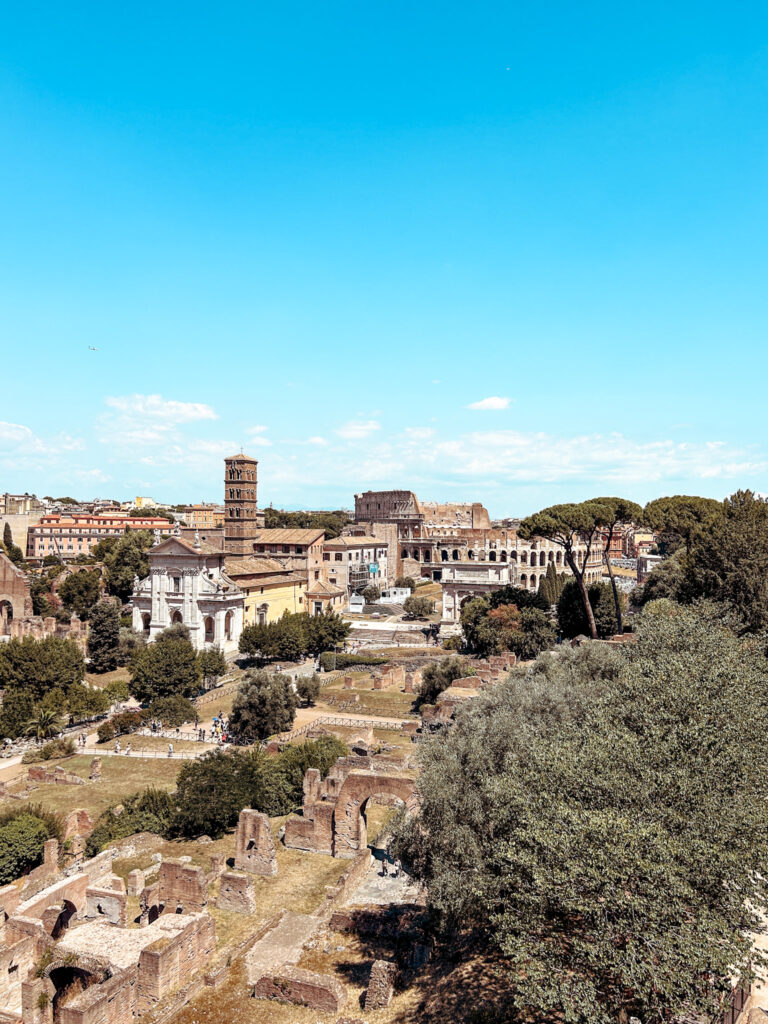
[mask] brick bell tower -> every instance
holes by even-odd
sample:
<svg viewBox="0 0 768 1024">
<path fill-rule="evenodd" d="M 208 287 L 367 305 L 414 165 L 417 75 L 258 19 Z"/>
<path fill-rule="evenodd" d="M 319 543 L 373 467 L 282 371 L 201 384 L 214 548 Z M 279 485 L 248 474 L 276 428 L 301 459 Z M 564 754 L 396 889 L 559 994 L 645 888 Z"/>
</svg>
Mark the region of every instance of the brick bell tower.
<svg viewBox="0 0 768 1024">
<path fill-rule="evenodd" d="M 225 460 L 225 552 L 230 555 L 252 555 L 257 532 L 264 526 L 264 515 L 257 510 L 257 460 L 241 453 Z"/>
</svg>

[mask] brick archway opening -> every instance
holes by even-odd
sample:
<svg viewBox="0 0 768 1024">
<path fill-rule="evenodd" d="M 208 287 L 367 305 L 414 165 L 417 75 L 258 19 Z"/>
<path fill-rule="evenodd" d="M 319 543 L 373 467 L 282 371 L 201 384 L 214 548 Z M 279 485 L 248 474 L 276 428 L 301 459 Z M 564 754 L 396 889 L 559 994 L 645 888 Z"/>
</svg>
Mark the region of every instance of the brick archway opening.
<svg viewBox="0 0 768 1024">
<path fill-rule="evenodd" d="M 394 805 L 414 809 L 419 804 L 414 780 L 401 777 L 381 775 L 374 772 L 352 772 L 344 782 L 337 797 L 333 818 L 333 857 L 353 857 L 367 846 L 367 820 L 365 812 L 370 798 L 384 799 Z"/>
</svg>

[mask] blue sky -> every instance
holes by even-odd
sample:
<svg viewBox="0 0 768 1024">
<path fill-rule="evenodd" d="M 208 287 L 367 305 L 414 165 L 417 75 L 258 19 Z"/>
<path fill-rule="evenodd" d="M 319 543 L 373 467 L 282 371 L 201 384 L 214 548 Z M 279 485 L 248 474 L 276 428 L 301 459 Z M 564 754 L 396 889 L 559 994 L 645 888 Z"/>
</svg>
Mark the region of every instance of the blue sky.
<svg viewBox="0 0 768 1024">
<path fill-rule="evenodd" d="M 0 39 L 0 490 L 126 497 L 146 492 L 162 500 L 221 500 L 223 456 L 242 447 L 260 460 L 260 502 L 293 507 L 350 506 L 356 489 L 409 486 L 425 499 L 483 500 L 494 515 L 524 514 L 552 502 L 620 492 L 639 500 L 677 491 L 723 496 L 741 485 L 768 492 L 768 444 L 764 430 L 768 257 L 768 7 L 763 3 L 387 3 L 6 4 Z"/>
</svg>

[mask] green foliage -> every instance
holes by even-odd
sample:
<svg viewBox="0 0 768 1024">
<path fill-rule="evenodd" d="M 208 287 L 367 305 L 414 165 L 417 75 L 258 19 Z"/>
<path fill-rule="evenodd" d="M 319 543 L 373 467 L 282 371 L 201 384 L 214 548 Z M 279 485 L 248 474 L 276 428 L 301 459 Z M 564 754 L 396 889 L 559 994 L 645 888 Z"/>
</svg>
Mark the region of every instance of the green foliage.
<svg viewBox="0 0 768 1024">
<path fill-rule="evenodd" d="M 84 678 L 85 666 L 81 651 L 73 641 L 53 636 L 38 640 L 32 637 L 14 638 L 7 643 L 0 645 L 0 687 L 10 690 L 25 689 L 36 703 L 53 687 L 65 688 L 74 681 L 79 682 Z"/>
<path fill-rule="evenodd" d="M 165 790 L 150 787 L 122 801 L 123 810 L 116 816 L 112 807 L 99 816 L 86 844 L 86 856 L 93 857 L 109 844 L 139 832 L 149 832 L 163 836 L 168 833 L 174 812 L 174 797 Z"/>
<path fill-rule="evenodd" d="M 440 921 L 479 929 L 502 954 L 498 984 L 506 982 L 506 1003 L 526 1019 L 568 1020 L 582 1024 L 611 1024 L 631 1016 L 658 1022 L 694 1017 L 716 1019 L 731 976 L 748 973 L 760 914 L 768 911 L 768 887 L 764 871 L 768 818 L 768 778 L 764 772 L 768 670 L 760 644 L 738 639 L 721 625 L 718 614 L 679 607 L 675 614 L 642 615 L 638 642 L 619 651 L 591 645 L 543 655 L 532 669 L 512 673 L 509 680 L 460 709 L 454 729 L 421 747 L 420 810 L 417 821 L 403 818 L 396 827 L 395 850 L 427 888 L 429 907 Z"/>
<path fill-rule="evenodd" d="M 50 837 L 45 822 L 30 813 L 22 813 L 5 824 L 0 824 L 0 886 L 8 884 L 42 863 L 44 844 Z"/>
<path fill-rule="evenodd" d="M 537 608 L 543 611 L 547 611 L 549 607 L 545 598 L 538 592 L 509 585 L 490 592 L 487 596 L 491 609 L 503 605 L 514 605 L 521 610 L 528 607 Z"/>
<path fill-rule="evenodd" d="M 417 587 L 416 581 L 411 576 L 399 576 L 396 580 L 394 586 L 399 589 L 406 588 L 410 589 L 412 593 Z"/>
<path fill-rule="evenodd" d="M 209 688 L 215 685 L 218 679 L 227 673 L 227 662 L 223 653 L 219 647 L 215 646 L 201 651 L 198 655 L 198 660 L 200 672 L 205 687 Z"/>
<path fill-rule="evenodd" d="M 71 572 L 58 587 L 58 594 L 65 608 L 83 619 L 89 618 L 91 611 L 101 597 L 101 572 L 99 568 Z"/>
<path fill-rule="evenodd" d="M 265 516 L 265 528 L 270 529 L 286 528 L 301 529 L 313 529 L 324 530 L 326 539 L 333 539 L 339 536 L 344 526 L 351 522 L 349 515 L 344 511 L 312 512 L 290 512 L 268 508 L 264 510 Z"/>
<path fill-rule="evenodd" d="M 321 687 L 321 678 L 316 672 L 309 676 L 299 676 L 296 683 L 298 694 L 302 702 L 311 705 L 315 703 L 320 693 Z"/>
<path fill-rule="evenodd" d="M 464 645 L 461 637 L 453 635 L 446 638 L 442 643 L 443 649 L 450 651 L 460 651 Z"/>
<path fill-rule="evenodd" d="M 135 631 L 129 626 L 121 626 L 119 630 L 117 657 L 117 664 L 121 667 L 129 665 L 136 654 L 138 648 L 144 647 L 146 643 L 143 633 Z"/>
<path fill-rule="evenodd" d="M 68 737 L 66 738 L 56 739 L 44 744 L 42 747 L 29 749 L 22 754 L 22 763 L 26 764 L 42 762 L 54 759 L 62 758 L 74 755 L 76 751 L 75 741 Z"/>
<path fill-rule="evenodd" d="M 35 704 L 32 696 L 29 692 L 22 689 L 13 689 L 6 691 L 0 711 L 0 737 L 15 739 L 23 734 L 27 723 L 33 715 L 35 708 Z"/>
<path fill-rule="evenodd" d="M 127 681 L 120 679 L 116 679 L 111 681 L 103 688 L 102 692 L 106 695 L 109 700 L 110 704 L 117 702 L 126 701 L 129 697 L 129 689 Z"/>
<path fill-rule="evenodd" d="M 244 628 L 239 641 L 240 652 L 266 660 L 298 660 L 309 655 L 315 655 L 345 641 L 351 628 L 338 614 L 328 610 L 321 615 L 311 616 L 305 613 L 285 613 L 278 621 L 262 625 L 252 625 Z"/>
<path fill-rule="evenodd" d="M 756 496 L 750 491 L 738 491 L 723 502 L 717 515 L 712 514 L 691 539 L 689 552 L 683 559 L 684 578 L 677 599 L 689 601 L 705 598 L 720 602 L 737 614 L 748 631 L 757 632 L 768 629 L 768 500 Z"/>
<path fill-rule="evenodd" d="M 251 670 L 246 673 L 234 699 L 229 721 L 230 730 L 238 743 L 251 743 L 265 739 L 271 735 L 289 730 L 294 720 L 298 699 L 289 676 L 262 670 Z"/>
<path fill-rule="evenodd" d="M 577 582 L 570 579 L 564 586 L 557 607 L 558 628 L 564 637 L 571 638 L 581 635 L 590 635 L 590 629 Z M 592 608 L 599 638 L 606 638 L 616 634 L 618 627 L 613 594 L 609 584 L 598 582 L 590 585 L 588 589 L 589 601 Z"/>
<path fill-rule="evenodd" d="M 25 734 L 39 741 L 55 735 L 62 730 L 62 722 L 59 714 L 56 710 L 39 706 L 25 725 Z"/>
<path fill-rule="evenodd" d="M 149 710 L 124 711 L 101 723 L 97 729 L 98 741 L 102 743 L 133 732 L 145 725 L 150 716 Z"/>
<path fill-rule="evenodd" d="M 73 683 L 66 691 L 65 704 L 66 709 L 75 720 L 84 720 L 105 713 L 112 704 L 113 699 L 107 691 L 77 683 Z"/>
<path fill-rule="evenodd" d="M 456 679 L 476 674 L 470 663 L 458 657 L 452 657 L 431 663 L 423 671 L 421 687 L 418 700 L 420 704 L 434 704 L 439 694 L 452 685 Z"/>
<path fill-rule="evenodd" d="M 137 647 L 131 665 L 131 691 L 140 702 L 147 703 L 162 697 L 177 695 L 191 697 L 198 691 L 200 682 L 200 667 L 195 650 L 188 636 L 188 632 L 183 626 L 175 625 L 163 631 L 154 642 L 143 647 Z"/>
<path fill-rule="evenodd" d="M 124 603 L 129 599 L 133 591 L 134 577 L 145 578 L 149 571 L 149 562 L 147 553 L 153 542 L 153 536 L 149 531 L 139 530 L 127 530 L 120 537 L 113 536 L 105 538 L 98 543 L 91 554 L 105 565 L 105 582 L 108 593 Z"/>
<path fill-rule="evenodd" d="M 107 720 L 107 721 L 100 723 L 97 729 L 97 737 L 99 743 L 105 743 L 115 738 L 115 728 L 111 720 Z"/>
<path fill-rule="evenodd" d="M 139 509 L 133 508 L 128 514 L 130 518 L 161 518 L 166 519 L 170 524 L 175 523 L 175 517 L 170 511 L 154 507 L 147 507 Z"/>
<path fill-rule="evenodd" d="M 406 615 L 412 618 L 427 618 L 434 610 L 434 600 L 425 597 L 412 594 L 404 600 L 403 609 Z"/>
<path fill-rule="evenodd" d="M 174 800 L 175 812 L 169 832 L 170 837 L 207 835 L 218 838 L 235 825 L 241 809 L 250 807 L 272 816 L 287 814 L 301 806 L 304 773 L 309 767 L 317 768 L 324 778 L 338 757 L 346 755 L 347 747 L 334 737 L 322 737 L 316 741 L 291 746 L 275 757 L 267 758 L 259 749 L 210 752 L 200 759 L 184 763 L 179 774 Z"/>
<path fill-rule="evenodd" d="M 381 598 L 381 589 L 375 584 L 371 583 L 364 588 L 362 594 L 367 604 L 374 604 Z"/>
<path fill-rule="evenodd" d="M 101 600 L 93 608 L 91 612 L 88 641 L 88 649 L 91 671 L 98 673 L 113 671 L 118 665 L 119 644 L 120 638 L 119 609 L 113 600 Z"/>
<path fill-rule="evenodd" d="M 3 536 L 3 542 L 0 548 L 4 547 L 6 554 L 11 561 L 18 566 L 24 565 L 24 554 L 21 549 L 14 543 L 10 523 L 6 522 L 4 525 Z"/>
<path fill-rule="evenodd" d="M 721 515 L 721 505 L 716 500 L 694 496 L 676 495 L 655 499 L 645 506 L 643 517 L 645 524 L 660 535 L 657 540 L 659 552 L 664 555 L 670 555 L 683 546 L 689 551 L 693 539 L 705 525 L 710 524 Z"/>
<path fill-rule="evenodd" d="M 258 793 L 263 765 L 266 759 L 260 750 L 226 752 L 214 750 L 195 760 L 183 763 L 177 779 L 177 788 L 174 798 L 175 809 L 171 830 L 172 836 L 190 836 L 207 835 L 214 839 L 221 837 L 227 829 L 235 825 L 243 807 L 258 807 L 252 796 Z"/>
<path fill-rule="evenodd" d="M 555 643 L 556 635 L 545 612 L 531 603 L 521 609 L 515 604 L 492 604 L 491 599 L 497 592 L 493 592 L 488 598 L 480 597 L 472 599 L 462 608 L 461 623 L 467 645 L 475 652 L 483 656 L 498 654 L 504 651 L 511 651 L 524 660 L 531 659 Z"/>
<path fill-rule="evenodd" d="M 538 592 L 549 608 L 556 605 L 558 601 L 566 582 L 567 578 L 565 573 L 557 573 L 554 562 L 549 562 L 545 578 L 540 583 Z"/>
<path fill-rule="evenodd" d="M 326 672 L 336 669 L 343 669 L 358 666 L 374 666 L 386 664 L 388 659 L 382 656 L 358 654 L 349 654 L 341 652 L 327 651 L 320 655 L 319 660 L 320 667 Z"/>
<path fill-rule="evenodd" d="M 197 724 L 199 718 L 197 710 L 192 702 L 185 698 L 177 695 L 157 699 L 151 703 L 148 712 L 149 718 L 159 721 L 165 728 L 177 728 L 188 722 Z"/>
</svg>

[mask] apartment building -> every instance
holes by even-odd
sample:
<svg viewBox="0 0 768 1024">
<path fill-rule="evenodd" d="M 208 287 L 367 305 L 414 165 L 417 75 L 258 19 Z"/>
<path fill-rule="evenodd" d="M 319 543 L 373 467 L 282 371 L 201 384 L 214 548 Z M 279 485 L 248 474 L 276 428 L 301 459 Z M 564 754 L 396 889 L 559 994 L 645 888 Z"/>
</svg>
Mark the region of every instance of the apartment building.
<svg viewBox="0 0 768 1024">
<path fill-rule="evenodd" d="M 57 514 L 44 515 L 37 524 L 29 527 L 27 531 L 26 556 L 28 560 L 41 562 L 47 555 L 54 555 L 64 560 L 73 559 L 80 555 L 88 555 L 100 540 L 110 536 L 120 536 L 126 529 L 170 532 L 171 526 L 166 518 L 150 517 L 134 517 L 123 514 L 98 515 L 85 513 Z"/>
</svg>

